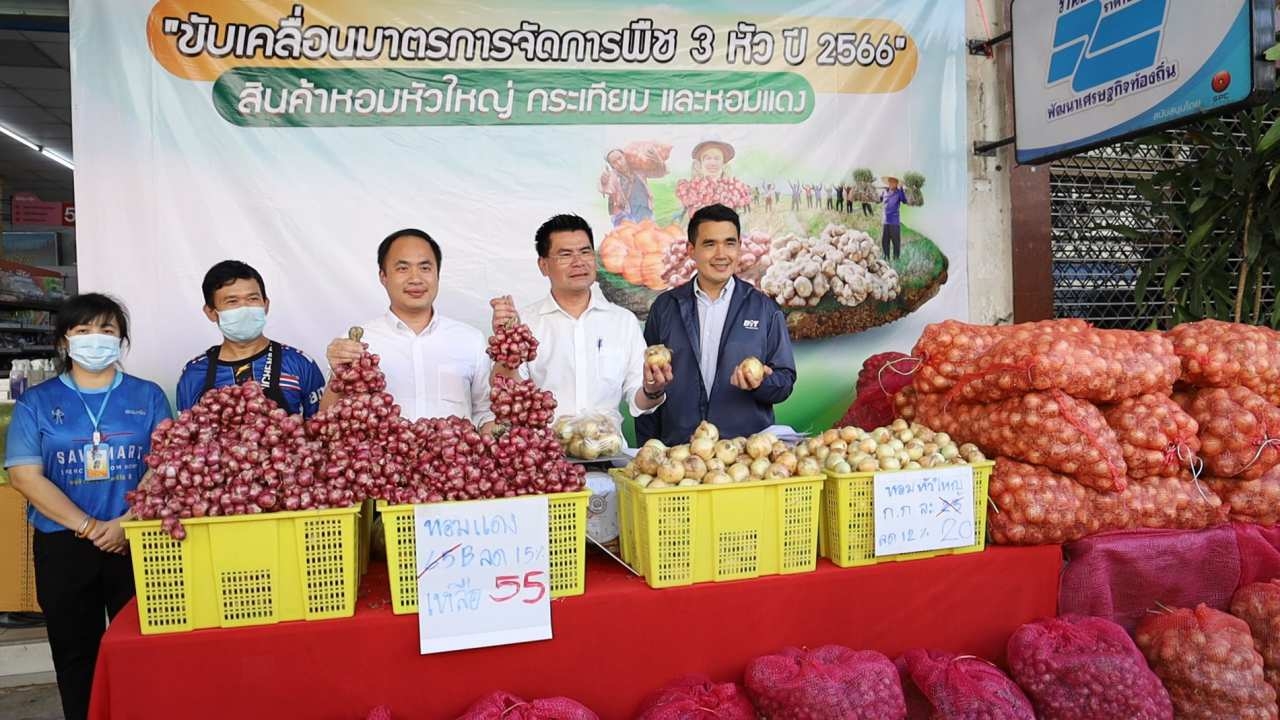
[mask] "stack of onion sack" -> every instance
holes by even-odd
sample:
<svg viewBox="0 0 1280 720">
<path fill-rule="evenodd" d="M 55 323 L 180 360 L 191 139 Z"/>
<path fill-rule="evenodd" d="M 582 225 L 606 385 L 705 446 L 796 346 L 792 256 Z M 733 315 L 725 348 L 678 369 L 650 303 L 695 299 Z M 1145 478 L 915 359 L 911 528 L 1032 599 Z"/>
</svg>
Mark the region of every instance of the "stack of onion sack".
<svg viewBox="0 0 1280 720">
<path fill-rule="evenodd" d="M 1280 518 L 1280 471 L 1273 472 L 1280 464 L 1280 363 L 1280 332 L 1266 328 L 1208 320 L 1180 325 L 1165 333 L 1181 362 L 1180 387 L 1175 397 L 1197 421 L 1207 484 L 1230 508 L 1232 521 L 1274 525 Z"/>
<path fill-rule="evenodd" d="M 1251 631 L 1255 648 L 1264 660 L 1264 678 L 1280 694 L 1280 579 L 1246 585 L 1236 591 L 1231 604 L 1231 613 L 1247 623 Z"/>
<path fill-rule="evenodd" d="M 910 387 L 894 397 L 897 412 L 979 447 L 986 455 L 999 458 L 992 481 L 989 523 L 996 542 L 1027 544 L 1070 541 L 1097 532 L 1130 528 L 1196 529 L 1226 521 L 1219 498 L 1197 479 L 1202 424 L 1170 397 L 1182 368 L 1172 342 L 1159 333 L 1099 329 L 1079 320 L 1058 320 L 999 327 L 975 326 L 953 321 L 928 326 L 913 351 L 921 366 Z"/>
<path fill-rule="evenodd" d="M 837 427 L 854 426 L 869 431 L 891 424 L 897 416 L 894 409 L 893 396 L 911 383 L 911 372 L 918 363 L 912 358 L 899 352 L 886 352 L 871 356 L 864 362 L 856 382 L 854 399 L 843 418 L 837 423 Z"/>
<path fill-rule="evenodd" d="M 479 699 L 460 716 L 457 720 L 599 720 L 598 715 L 574 700 L 562 697 L 556 697 L 527 701 L 511 693 L 499 691 Z"/>
<path fill-rule="evenodd" d="M 887 657 L 872 651 L 855 651 L 845 647 L 830 645 L 811 650 L 789 648 L 779 653 L 755 658 L 746 667 L 744 684 L 758 711 L 771 720 L 806 720 L 820 718 L 840 718 L 844 720 L 904 720 L 906 712 L 902 690 L 896 667 Z"/>
<path fill-rule="evenodd" d="M 1013 677 L 1030 699 L 1041 720 L 1173 720 L 1173 709 L 1169 695 L 1125 630 L 1111 621 L 1093 617 L 1065 616 L 1030 623 L 1019 628 L 1010 638 L 1007 648 L 1008 663 Z"/>
<path fill-rule="evenodd" d="M 1254 648 L 1249 626 L 1243 620 L 1201 604 L 1195 610 L 1181 609 L 1150 615 L 1139 624 L 1135 635 L 1137 643 L 1172 698 L 1173 706 L 1179 720 L 1277 720 L 1276 691 L 1264 680 L 1263 659 Z"/>
<path fill-rule="evenodd" d="M 635 716 L 635 720 L 756 720 L 757 715 L 753 706 L 739 686 L 733 683 L 716 684 L 704 676 L 687 676 L 675 680 L 648 696 Z"/>
<path fill-rule="evenodd" d="M 289 416 L 264 395 L 259 383 L 248 383 L 209 390 L 194 407 L 180 414 L 176 421 L 162 421 L 152 434 L 152 452 L 145 458 L 151 473 L 149 481 L 127 495 L 133 513 L 139 519 L 162 519 L 163 528 L 176 540 L 186 537 L 181 519 L 352 506 L 360 497 L 344 479 L 327 475 L 331 467 L 321 443 L 308 439 L 300 419 Z"/>
<path fill-rule="evenodd" d="M 907 651 L 897 662 L 907 702 L 908 720 L 1035 720 L 1035 713 L 1030 702 L 1018 686 L 996 666 L 980 658 L 933 650 L 916 649 Z"/>
</svg>

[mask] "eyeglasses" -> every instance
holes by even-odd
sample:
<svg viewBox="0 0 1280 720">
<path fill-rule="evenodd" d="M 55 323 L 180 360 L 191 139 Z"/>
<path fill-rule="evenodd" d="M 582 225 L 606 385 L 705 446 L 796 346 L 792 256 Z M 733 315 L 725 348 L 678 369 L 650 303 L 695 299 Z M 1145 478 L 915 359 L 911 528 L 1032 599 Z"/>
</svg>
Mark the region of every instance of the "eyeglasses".
<svg viewBox="0 0 1280 720">
<path fill-rule="evenodd" d="M 571 265 L 575 258 L 581 259 L 587 262 L 593 261 L 595 257 L 595 249 L 588 247 L 576 252 L 561 252 L 554 255 L 550 258 L 558 265 L 565 266 Z"/>
</svg>

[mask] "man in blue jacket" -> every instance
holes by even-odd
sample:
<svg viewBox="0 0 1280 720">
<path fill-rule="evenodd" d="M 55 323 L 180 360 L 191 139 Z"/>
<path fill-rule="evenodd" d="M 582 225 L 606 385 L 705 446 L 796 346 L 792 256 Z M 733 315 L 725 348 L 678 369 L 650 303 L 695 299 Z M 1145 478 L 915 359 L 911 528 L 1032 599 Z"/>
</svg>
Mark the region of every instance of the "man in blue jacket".
<svg viewBox="0 0 1280 720">
<path fill-rule="evenodd" d="M 650 309 L 644 333 L 647 344 L 665 344 L 671 351 L 674 380 L 666 387 L 666 402 L 655 412 L 635 420 L 639 443 L 655 437 L 670 445 L 686 443 L 701 420 L 706 420 L 718 426 L 722 437 L 746 436 L 763 430 L 774 423 L 773 406 L 790 396 L 797 374 L 785 317 L 778 304 L 746 282 L 733 277 L 740 256 L 740 222 L 736 211 L 717 203 L 698 210 L 690 220 L 688 230 L 689 253 L 697 265 L 697 274 L 692 281 L 659 295 Z M 755 357 L 764 364 L 764 377 L 758 380 L 744 375 L 737 367 L 747 357 Z"/>
</svg>

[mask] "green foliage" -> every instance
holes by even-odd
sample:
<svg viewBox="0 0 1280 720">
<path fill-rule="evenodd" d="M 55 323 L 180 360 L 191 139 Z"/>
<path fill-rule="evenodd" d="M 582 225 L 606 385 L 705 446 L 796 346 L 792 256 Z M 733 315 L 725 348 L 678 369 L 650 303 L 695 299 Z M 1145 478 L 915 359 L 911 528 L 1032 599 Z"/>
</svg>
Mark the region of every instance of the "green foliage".
<svg viewBox="0 0 1280 720">
<path fill-rule="evenodd" d="M 1170 221 L 1170 234 L 1164 238 L 1156 256 L 1141 270 L 1135 287 L 1140 311 L 1153 297 L 1172 313 L 1174 323 L 1209 318 L 1280 326 L 1280 304 L 1264 302 L 1263 286 L 1280 281 L 1280 193 L 1272 191 L 1280 171 L 1280 124 L 1274 120 L 1280 107 L 1280 95 L 1274 95 L 1266 104 L 1242 111 L 1229 122 L 1224 118 L 1213 118 L 1137 142 L 1155 145 L 1182 144 L 1202 149 L 1195 160 L 1135 183 L 1135 189 Z M 1109 229 L 1136 241 L 1149 241 L 1151 237 L 1126 227 Z M 1244 258 L 1241 264 L 1231 263 L 1232 257 Z M 1157 285 L 1153 281 L 1162 275 L 1164 281 Z"/>
</svg>

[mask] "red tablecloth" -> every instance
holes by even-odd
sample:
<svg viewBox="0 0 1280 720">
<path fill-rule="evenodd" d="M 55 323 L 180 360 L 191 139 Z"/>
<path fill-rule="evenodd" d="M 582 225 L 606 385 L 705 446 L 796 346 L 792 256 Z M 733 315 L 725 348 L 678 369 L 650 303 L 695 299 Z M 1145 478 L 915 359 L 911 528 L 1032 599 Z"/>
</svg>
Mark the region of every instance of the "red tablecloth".
<svg viewBox="0 0 1280 720">
<path fill-rule="evenodd" d="M 384 567 L 375 566 L 365 578 L 354 618 L 141 637 L 135 607 L 127 607 L 109 627 L 101 645 L 90 715 L 94 718 L 253 718 L 362 719 L 374 705 L 388 704 L 395 718 L 454 718 L 477 697 L 500 688 L 528 697 L 563 695 L 580 700 L 606 720 L 629 718 L 644 695 L 684 672 L 705 672 L 717 680 L 738 679 L 750 658 L 785 647 L 835 643 L 895 655 L 911 647 L 930 646 L 1002 660 L 1006 639 L 1021 623 L 1055 614 L 1061 556 L 1059 547 L 992 548 L 983 553 L 842 570 L 821 560 L 817 572 L 657 591 L 606 558 L 592 556 L 588 565 L 587 594 L 553 603 L 553 641 L 426 656 L 419 655 L 417 617 L 391 613 Z"/>
</svg>

